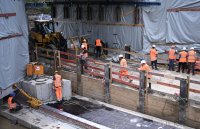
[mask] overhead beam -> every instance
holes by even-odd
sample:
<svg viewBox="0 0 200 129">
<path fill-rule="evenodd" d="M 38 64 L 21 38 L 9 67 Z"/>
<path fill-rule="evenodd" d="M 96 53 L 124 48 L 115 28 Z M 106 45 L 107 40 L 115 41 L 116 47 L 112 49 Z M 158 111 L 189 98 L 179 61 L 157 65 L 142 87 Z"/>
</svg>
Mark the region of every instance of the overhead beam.
<svg viewBox="0 0 200 129">
<path fill-rule="evenodd" d="M 167 9 L 167 12 L 173 12 L 186 11 L 200 11 L 200 8 L 173 8 L 171 9 Z"/>
<path fill-rule="evenodd" d="M 152 5 L 156 6 L 160 6 L 162 4 L 159 2 L 142 2 L 126 1 L 97 1 L 99 0 L 95 1 L 97 0 L 89 1 L 80 1 L 76 0 L 78 1 L 61 1 L 47 2 L 45 3 L 52 4 L 67 4 L 71 5 L 75 4 L 76 6 L 76 4 L 83 5 L 88 5 L 86 4 L 95 5 L 125 5 L 140 6 L 154 6 Z"/>
<path fill-rule="evenodd" d="M 0 13 L 0 17 L 7 17 L 16 16 L 16 13 Z"/>
</svg>

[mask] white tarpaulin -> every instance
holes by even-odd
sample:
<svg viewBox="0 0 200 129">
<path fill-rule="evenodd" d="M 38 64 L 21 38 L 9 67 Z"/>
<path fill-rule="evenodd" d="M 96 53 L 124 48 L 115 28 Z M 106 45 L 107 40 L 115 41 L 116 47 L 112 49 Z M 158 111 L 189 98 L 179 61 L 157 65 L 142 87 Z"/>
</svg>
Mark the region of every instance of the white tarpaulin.
<svg viewBox="0 0 200 129">
<path fill-rule="evenodd" d="M 3 17 L 0 17 L 0 68 L 0 88 L 4 89 L 8 87 L 17 82 L 24 77 L 25 73 L 25 67 L 26 65 L 29 61 L 28 40 L 28 32 L 27 21 L 25 11 L 25 5 L 23 0 L 0 0 L 0 14 L 11 13 L 16 13 L 16 16 L 12 16 L 7 18 Z M 22 36 L 7 38 L 5 37 L 14 35 L 15 34 L 22 34 Z M 6 38 L 7 39 L 1 39 L 2 38 Z"/>
</svg>

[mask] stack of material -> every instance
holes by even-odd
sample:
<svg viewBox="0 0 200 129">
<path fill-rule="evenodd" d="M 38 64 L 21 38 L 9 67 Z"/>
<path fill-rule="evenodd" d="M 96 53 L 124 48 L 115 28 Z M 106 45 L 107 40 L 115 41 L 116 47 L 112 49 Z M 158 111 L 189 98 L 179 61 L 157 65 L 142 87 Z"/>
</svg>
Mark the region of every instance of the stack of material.
<svg viewBox="0 0 200 129">
<path fill-rule="evenodd" d="M 48 102 L 56 100 L 54 88 L 53 90 L 53 82 L 52 77 L 48 77 L 45 79 L 37 80 L 23 81 L 22 84 L 22 89 L 24 90 L 33 97 L 34 97 L 44 102 Z M 68 100 L 70 99 L 72 95 L 71 88 L 71 82 L 72 81 L 63 79 L 63 98 L 64 100 Z"/>
</svg>

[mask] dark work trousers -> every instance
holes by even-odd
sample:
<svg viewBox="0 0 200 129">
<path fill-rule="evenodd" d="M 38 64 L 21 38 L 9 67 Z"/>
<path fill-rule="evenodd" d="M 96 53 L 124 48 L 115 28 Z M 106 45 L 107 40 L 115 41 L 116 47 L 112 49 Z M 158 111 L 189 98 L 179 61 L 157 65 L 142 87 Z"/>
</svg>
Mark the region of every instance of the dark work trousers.
<svg viewBox="0 0 200 129">
<path fill-rule="evenodd" d="M 101 56 L 101 46 L 96 46 L 96 56 L 97 58 Z"/>
<path fill-rule="evenodd" d="M 181 67 L 182 69 L 182 73 L 184 73 L 185 67 L 186 66 L 186 62 L 179 62 L 178 67 L 178 71 L 176 72 L 180 72 Z"/>
<path fill-rule="evenodd" d="M 172 59 L 169 59 L 169 69 L 167 70 L 171 70 L 174 71 L 174 61 L 176 60 Z"/>
<path fill-rule="evenodd" d="M 188 72 L 186 73 L 190 74 L 190 68 L 192 71 L 193 76 L 195 73 L 195 62 L 188 62 Z"/>
<path fill-rule="evenodd" d="M 153 61 L 151 61 L 152 70 L 153 68 L 154 70 L 154 66 L 156 70 L 157 68 L 157 60 Z"/>
</svg>

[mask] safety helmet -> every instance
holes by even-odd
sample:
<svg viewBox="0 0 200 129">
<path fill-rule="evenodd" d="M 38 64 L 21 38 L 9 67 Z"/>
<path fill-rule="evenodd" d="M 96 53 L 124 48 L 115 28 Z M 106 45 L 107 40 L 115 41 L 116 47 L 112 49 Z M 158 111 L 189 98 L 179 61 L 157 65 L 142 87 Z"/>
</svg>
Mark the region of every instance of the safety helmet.
<svg viewBox="0 0 200 129">
<path fill-rule="evenodd" d="M 153 48 L 157 47 L 155 46 L 157 45 L 152 45 Z"/>
<path fill-rule="evenodd" d="M 142 60 L 141 63 L 142 64 L 146 63 L 146 61 L 144 60 Z"/>
<path fill-rule="evenodd" d="M 86 39 L 83 39 L 83 42 L 86 42 Z"/>
<path fill-rule="evenodd" d="M 81 48 L 84 48 L 84 45 L 81 45 Z"/>
<path fill-rule="evenodd" d="M 53 72 L 56 73 L 58 73 L 58 71 Z"/>
<path fill-rule="evenodd" d="M 175 45 L 172 45 L 171 48 L 175 48 Z"/>
<path fill-rule="evenodd" d="M 189 48 L 192 50 L 194 50 L 194 47 Z"/>
<path fill-rule="evenodd" d="M 121 55 L 120 53 L 119 58 L 123 57 L 122 53 Z"/>
<path fill-rule="evenodd" d="M 13 93 L 10 93 L 10 96 L 14 97 L 15 96 L 15 92 L 11 92 Z"/>
<path fill-rule="evenodd" d="M 185 48 L 184 46 L 182 50 L 186 50 L 186 46 Z"/>
</svg>

